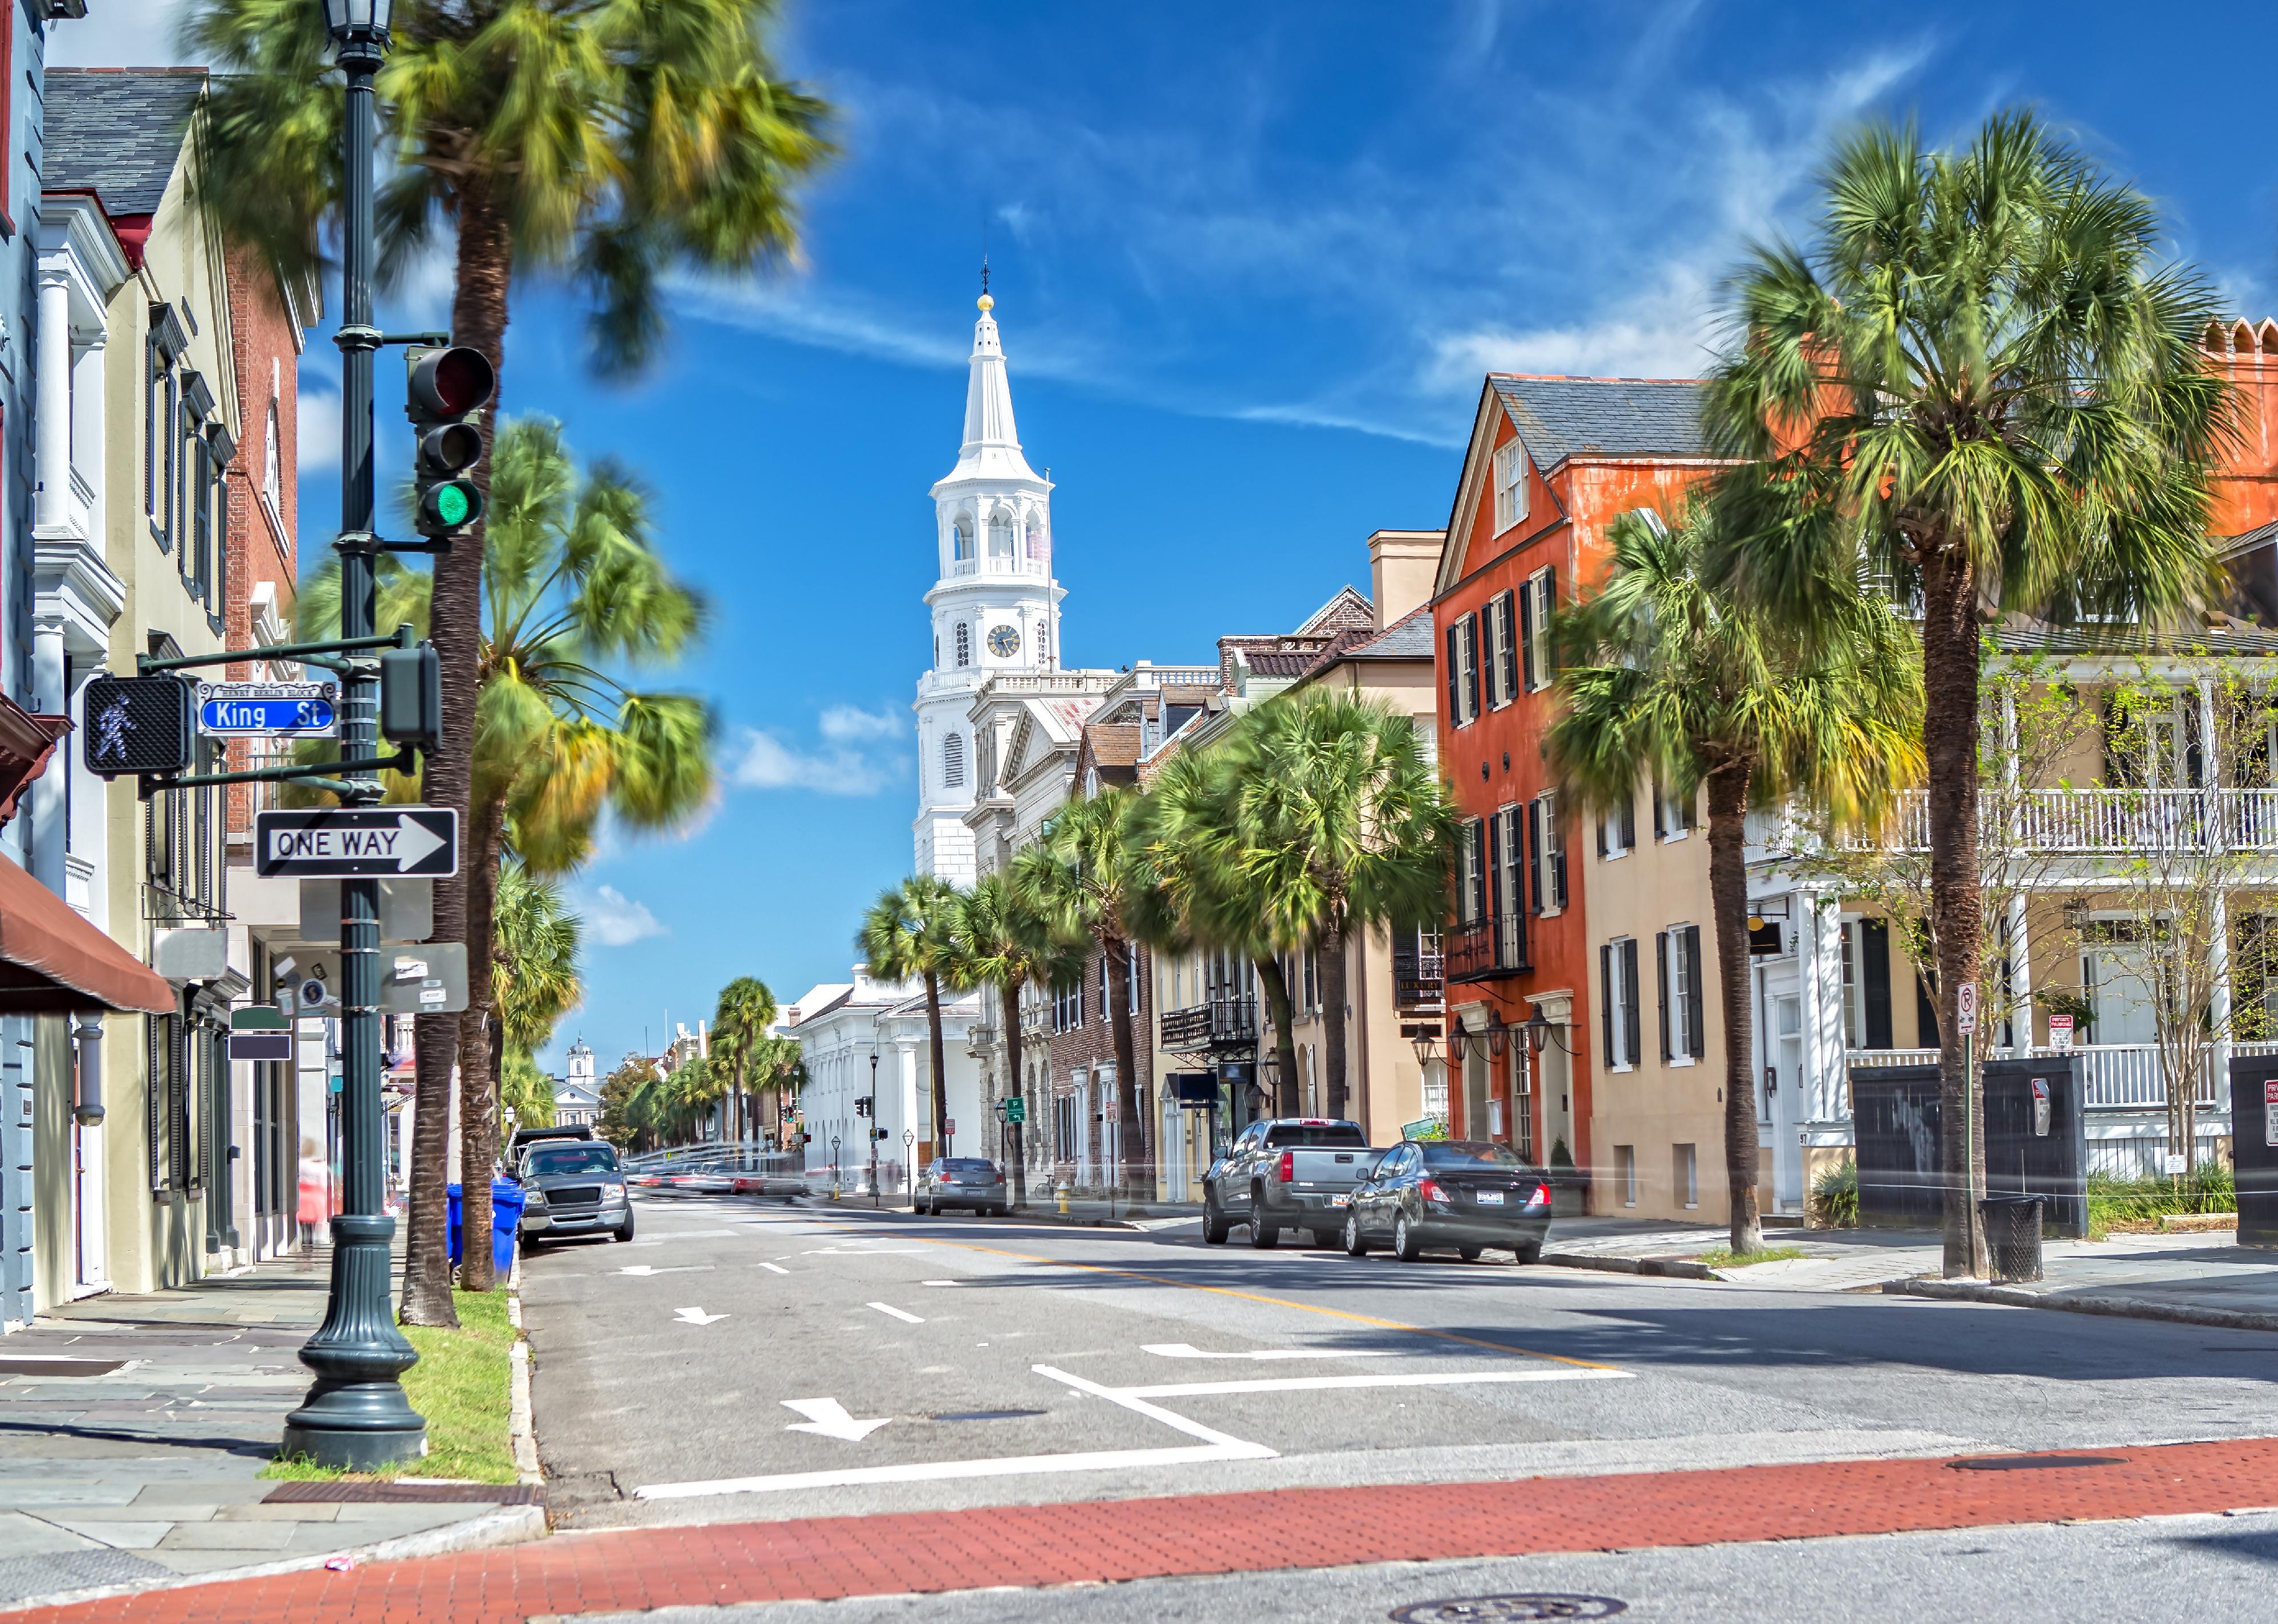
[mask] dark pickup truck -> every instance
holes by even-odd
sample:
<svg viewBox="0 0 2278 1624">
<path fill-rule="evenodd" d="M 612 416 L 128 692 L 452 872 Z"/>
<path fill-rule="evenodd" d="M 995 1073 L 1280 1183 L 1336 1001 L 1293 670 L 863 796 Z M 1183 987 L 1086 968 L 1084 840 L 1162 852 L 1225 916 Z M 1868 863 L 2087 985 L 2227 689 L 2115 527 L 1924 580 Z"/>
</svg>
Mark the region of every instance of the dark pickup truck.
<svg viewBox="0 0 2278 1624">
<path fill-rule="evenodd" d="M 1317 1245 L 1326 1245 L 1342 1233 L 1353 1188 L 1367 1178 L 1379 1158 L 1357 1123 L 1336 1119 L 1283 1118 L 1254 1122 L 1204 1176 L 1204 1239 L 1211 1244 L 1224 1244 L 1235 1224 L 1249 1224 L 1252 1246 L 1262 1249 L 1275 1247 L 1283 1228 L 1307 1230 Z"/>
</svg>

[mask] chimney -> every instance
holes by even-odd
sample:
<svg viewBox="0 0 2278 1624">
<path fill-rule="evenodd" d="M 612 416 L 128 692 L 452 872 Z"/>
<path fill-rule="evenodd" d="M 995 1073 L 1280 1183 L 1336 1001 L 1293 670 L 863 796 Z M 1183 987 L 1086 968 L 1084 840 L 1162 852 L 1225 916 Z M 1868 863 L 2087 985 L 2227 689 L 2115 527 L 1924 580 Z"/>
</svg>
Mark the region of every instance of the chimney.
<svg viewBox="0 0 2278 1624">
<path fill-rule="evenodd" d="M 1386 530 L 1376 531 L 1368 538 L 1375 629 L 1380 631 L 1424 606 L 1432 596 L 1445 536 L 1444 530 Z"/>
</svg>

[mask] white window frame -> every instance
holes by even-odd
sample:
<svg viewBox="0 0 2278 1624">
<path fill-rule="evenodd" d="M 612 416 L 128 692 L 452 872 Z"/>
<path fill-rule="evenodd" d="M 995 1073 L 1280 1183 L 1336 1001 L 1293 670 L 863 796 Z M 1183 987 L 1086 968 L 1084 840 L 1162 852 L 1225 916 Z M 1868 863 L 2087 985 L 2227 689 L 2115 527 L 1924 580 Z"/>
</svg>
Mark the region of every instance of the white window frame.
<svg viewBox="0 0 2278 1624">
<path fill-rule="evenodd" d="M 1611 1012 L 1610 1039 L 1613 1052 L 1609 1056 L 1609 1070 L 1615 1073 L 1631 1072 L 1638 1068 L 1639 1057 L 1626 1053 L 1630 1024 L 1630 1010 L 1637 1002 L 1640 989 L 1626 983 L 1624 945 L 1635 938 L 1618 936 L 1609 939 L 1608 945 L 1613 949 L 1603 960 L 1607 980 L 1622 984 L 1606 988 Z M 1638 1011 L 1639 1028 L 1642 1031 L 1642 1009 Z"/>
<path fill-rule="evenodd" d="M 1551 675 L 1547 629 L 1551 612 L 1551 570 L 1547 567 L 1528 576 L 1521 588 L 1527 597 L 1528 613 L 1525 618 L 1528 632 L 1520 659 L 1520 683 L 1527 692 L 1538 691 L 1549 685 Z"/>
<path fill-rule="evenodd" d="M 1687 925 L 1679 924 L 1668 926 L 1667 982 L 1665 992 L 1670 1016 L 1670 1058 L 1667 1064 L 1672 1067 L 1693 1067 L 1701 1057 L 1687 1051 L 1691 1025 L 1691 996 L 1685 957 L 1691 951 L 1692 934 Z"/>
<path fill-rule="evenodd" d="M 1496 450 L 1493 459 L 1495 534 L 1502 535 L 1526 518 L 1528 504 L 1527 475 L 1528 466 L 1524 443 L 1516 438 Z"/>
<path fill-rule="evenodd" d="M 1633 848 L 1622 842 L 1623 826 L 1622 811 L 1618 808 L 1609 807 L 1599 813 L 1602 861 L 1618 860 L 1630 856 Z"/>
<path fill-rule="evenodd" d="M 1479 718 L 1483 697 L 1481 663 L 1481 612 L 1468 613 L 1457 622 L 1458 698 L 1464 713 L 1456 724 L 1458 728 L 1472 725 Z"/>
</svg>

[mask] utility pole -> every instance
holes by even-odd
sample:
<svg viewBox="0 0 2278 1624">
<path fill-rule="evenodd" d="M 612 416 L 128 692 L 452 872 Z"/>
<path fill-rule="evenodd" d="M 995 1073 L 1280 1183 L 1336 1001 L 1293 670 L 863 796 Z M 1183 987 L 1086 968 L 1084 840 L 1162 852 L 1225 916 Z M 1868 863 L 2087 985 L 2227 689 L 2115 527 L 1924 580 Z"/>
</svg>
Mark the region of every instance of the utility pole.
<svg viewBox="0 0 2278 1624">
<path fill-rule="evenodd" d="M 300 1353 L 317 1378 L 302 1406 L 287 1419 L 283 1449 L 337 1468 L 368 1469 L 417 1457 L 424 1452 L 425 1423 L 409 1404 L 399 1378 L 419 1357 L 394 1323 L 390 1290 L 394 1220 L 384 1213 L 380 1059 L 378 881 L 345 877 L 340 883 L 343 1211 L 331 1221 L 333 1249 L 326 1318 Z M 372 324 L 374 80 L 388 42 L 392 0 L 324 0 L 328 30 L 345 80 L 342 301 L 336 340 L 342 356 L 341 638 L 371 637 L 376 618 L 373 437 L 373 354 L 384 339 Z M 353 761 L 371 758 L 378 743 L 378 676 L 369 662 L 356 662 L 346 675 L 343 759 Z M 375 767 L 351 772 L 340 787 L 343 802 L 377 803 L 382 791 Z"/>
</svg>

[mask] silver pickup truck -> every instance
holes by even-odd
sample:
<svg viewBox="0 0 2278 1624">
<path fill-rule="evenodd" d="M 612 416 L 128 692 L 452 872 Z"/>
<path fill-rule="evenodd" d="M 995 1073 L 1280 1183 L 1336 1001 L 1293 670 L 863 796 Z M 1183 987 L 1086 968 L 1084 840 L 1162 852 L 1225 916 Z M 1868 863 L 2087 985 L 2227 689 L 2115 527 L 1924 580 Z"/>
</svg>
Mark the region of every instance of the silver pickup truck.
<svg viewBox="0 0 2278 1624">
<path fill-rule="evenodd" d="M 1204 1239 L 1211 1244 L 1224 1244 L 1235 1224 L 1248 1223 L 1252 1246 L 1262 1249 L 1274 1247 L 1283 1228 L 1308 1230 L 1317 1246 L 1326 1246 L 1342 1233 L 1352 1189 L 1368 1177 L 1380 1154 L 1368 1147 L 1364 1130 L 1353 1121 L 1316 1118 L 1262 1119 L 1248 1127 L 1204 1177 Z"/>
</svg>

